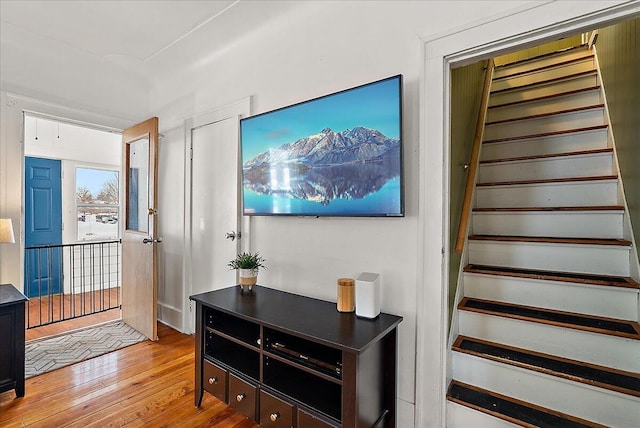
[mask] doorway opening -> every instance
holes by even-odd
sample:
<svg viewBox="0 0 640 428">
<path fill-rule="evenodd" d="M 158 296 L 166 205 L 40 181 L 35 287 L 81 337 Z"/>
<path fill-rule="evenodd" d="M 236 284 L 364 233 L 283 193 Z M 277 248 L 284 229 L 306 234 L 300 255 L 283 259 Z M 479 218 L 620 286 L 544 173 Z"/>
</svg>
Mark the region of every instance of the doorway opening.
<svg viewBox="0 0 640 428">
<path fill-rule="evenodd" d="M 120 205 L 121 133 L 70 122 L 60 118 L 25 112 L 23 122 L 24 160 L 24 243 L 24 274 L 25 293 L 30 300 L 26 310 L 27 341 L 121 318 L 121 259 L 119 221 L 121 209 Z"/>
</svg>

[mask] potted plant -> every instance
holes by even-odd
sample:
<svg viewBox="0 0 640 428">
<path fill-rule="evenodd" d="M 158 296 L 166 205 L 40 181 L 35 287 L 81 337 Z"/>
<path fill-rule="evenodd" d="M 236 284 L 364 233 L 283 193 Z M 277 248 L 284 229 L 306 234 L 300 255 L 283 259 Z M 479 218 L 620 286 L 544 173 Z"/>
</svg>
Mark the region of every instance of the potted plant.
<svg viewBox="0 0 640 428">
<path fill-rule="evenodd" d="M 253 253 L 247 252 L 239 253 L 236 258 L 228 263 L 229 269 L 239 270 L 240 286 L 243 292 L 246 289 L 251 292 L 253 287 L 256 284 L 258 272 L 260 268 L 266 269 L 266 266 L 264 265 L 265 259 L 260 256 L 258 252 Z"/>
</svg>

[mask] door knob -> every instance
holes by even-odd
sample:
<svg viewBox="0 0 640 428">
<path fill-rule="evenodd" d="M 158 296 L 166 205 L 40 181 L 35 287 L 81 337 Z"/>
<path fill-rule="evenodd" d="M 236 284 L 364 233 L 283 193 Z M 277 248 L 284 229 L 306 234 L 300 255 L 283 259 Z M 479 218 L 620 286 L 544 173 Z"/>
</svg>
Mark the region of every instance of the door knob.
<svg viewBox="0 0 640 428">
<path fill-rule="evenodd" d="M 218 382 L 218 378 L 216 377 L 212 377 L 208 379 L 209 384 L 216 384 Z"/>
<path fill-rule="evenodd" d="M 157 238 L 145 238 L 143 239 L 143 243 L 146 244 L 161 243 L 163 240 L 163 238 L 159 237 Z"/>
<path fill-rule="evenodd" d="M 242 402 L 246 396 L 246 394 L 242 393 L 240 395 L 239 393 L 236 397 L 237 402 Z"/>
<path fill-rule="evenodd" d="M 276 422 L 276 420 L 280 417 L 280 413 L 279 412 L 275 412 L 270 415 L 270 419 L 272 422 Z"/>
<path fill-rule="evenodd" d="M 236 238 L 239 239 L 241 238 L 241 232 L 240 232 L 230 231 L 232 232 L 228 232 L 225 234 L 225 238 L 234 241 Z"/>
</svg>

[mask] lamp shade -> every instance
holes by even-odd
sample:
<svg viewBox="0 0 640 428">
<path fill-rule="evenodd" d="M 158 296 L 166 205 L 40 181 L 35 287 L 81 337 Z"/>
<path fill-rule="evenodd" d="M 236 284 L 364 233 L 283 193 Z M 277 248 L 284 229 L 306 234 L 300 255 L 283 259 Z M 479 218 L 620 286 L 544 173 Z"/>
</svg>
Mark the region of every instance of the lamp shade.
<svg viewBox="0 0 640 428">
<path fill-rule="evenodd" d="M 0 219 L 0 243 L 15 243 L 15 240 L 13 230 L 12 221 L 9 217 L 8 219 Z"/>
</svg>

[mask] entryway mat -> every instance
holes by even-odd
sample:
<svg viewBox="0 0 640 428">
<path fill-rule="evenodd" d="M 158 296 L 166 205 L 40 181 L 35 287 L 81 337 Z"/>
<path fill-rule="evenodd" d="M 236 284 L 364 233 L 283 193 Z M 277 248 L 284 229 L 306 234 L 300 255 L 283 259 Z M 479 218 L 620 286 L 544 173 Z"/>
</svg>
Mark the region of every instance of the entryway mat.
<svg viewBox="0 0 640 428">
<path fill-rule="evenodd" d="M 114 321 L 97 326 L 80 330 L 54 337 L 30 342 L 25 345 L 25 378 L 29 378 L 85 360 L 99 356 L 146 340 L 145 336 L 122 321 Z"/>
</svg>

